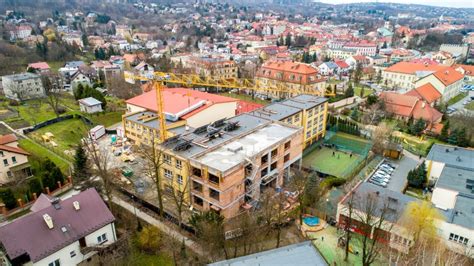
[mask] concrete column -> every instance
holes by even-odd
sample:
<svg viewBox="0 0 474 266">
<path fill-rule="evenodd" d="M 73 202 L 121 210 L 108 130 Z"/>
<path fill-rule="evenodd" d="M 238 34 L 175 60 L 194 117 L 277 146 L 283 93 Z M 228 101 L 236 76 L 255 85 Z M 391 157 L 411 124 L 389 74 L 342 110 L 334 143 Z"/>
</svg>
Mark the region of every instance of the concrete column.
<svg viewBox="0 0 474 266">
<path fill-rule="evenodd" d="M 58 187 L 58 188 L 62 188 L 62 185 L 60 181 L 57 181 Z"/>
</svg>

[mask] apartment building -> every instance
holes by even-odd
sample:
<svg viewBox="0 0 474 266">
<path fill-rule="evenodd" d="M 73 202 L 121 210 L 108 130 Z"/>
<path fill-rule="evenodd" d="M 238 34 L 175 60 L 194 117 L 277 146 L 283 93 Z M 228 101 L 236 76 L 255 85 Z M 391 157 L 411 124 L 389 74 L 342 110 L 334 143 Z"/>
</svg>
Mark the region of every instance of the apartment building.
<svg viewBox="0 0 474 266">
<path fill-rule="evenodd" d="M 326 124 L 328 105 L 328 99 L 323 97 L 308 95 L 300 95 L 281 102 L 271 104 L 256 110 L 250 114 L 275 121 L 280 121 L 289 125 L 292 125 L 303 128 L 303 148 L 306 148 L 324 137 L 326 133 Z"/>
<path fill-rule="evenodd" d="M 188 59 L 187 65 L 192 69 L 195 74 L 205 77 L 211 77 L 217 79 L 229 79 L 238 77 L 238 69 L 237 65 L 233 60 L 229 60 L 222 57 L 200 56 L 202 57 L 192 57 Z"/>
<path fill-rule="evenodd" d="M 32 73 L 26 72 L 25 73 L 9 75 L 2 77 L 2 84 L 5 96 L 10 99 L 20 101 L 32 99 L 41 98 L 46 96 L 45 91 L 42 84 L 40 75 Z"/>
<path fill-rule="evenodd" d="M 259 82 L 263 85 L 267 85 L 270 87 L 284 88 L 291 92 L 282 92 L 274 91 L 270 89 L 266 92 L 269 97 L 280 99 L 281 98 L 286 98 L 306 93 L 324 95 L 324 91 L 326 87 L 326 79 L 321 77 L 318 73 L 317 69 L 311 66 L 306 64 L 287 61 L 268 61 L 259 68 L 256 75 L 257 82 Z"/>
<path fill-rule="evenodd" d="M 13 181 L 18 178 L 26 178 L 32 176 L 32 172 L 28 160 L 29 153 L 18 147 L 18 141 L 17 137 L 13 134 L 9 134 L 7 135 L 0 135 L 0 186 L 6 184 Z"/>
<path fill-rule="evenodd" d="M 416 87 L 423 85 L 421 84 L 414 85 L 417 80 L 430 74 L 438 71 L 446 69 L 448 67 L 439 65 L 418 63 L 406 62 L 399 62 L 383 70 L 382 75 L 385 84 L 390 87 L 395 87 L 405 89 L 412 89 Z"/>
</svg>

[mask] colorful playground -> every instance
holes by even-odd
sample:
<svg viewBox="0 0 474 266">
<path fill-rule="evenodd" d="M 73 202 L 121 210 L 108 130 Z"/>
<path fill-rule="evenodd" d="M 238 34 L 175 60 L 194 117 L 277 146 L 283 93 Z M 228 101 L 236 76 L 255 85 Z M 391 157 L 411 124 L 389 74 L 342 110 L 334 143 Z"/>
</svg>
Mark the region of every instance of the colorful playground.
<svg viewBox="0 0 474 266">
<path fill-rule="evenodd" d="M 345 178 L 349 176 L 352 171 L 360 165 L 367 156 L 371 147 L 370 142 L 362 138 L 348 134 L 339 132 L 335 133 L 333 132 L 328 134 L 323 143 L 306 153 L 303 158 L 303 166 L 315 170 L 320 173 L 332 176 Z"/>
</svg>

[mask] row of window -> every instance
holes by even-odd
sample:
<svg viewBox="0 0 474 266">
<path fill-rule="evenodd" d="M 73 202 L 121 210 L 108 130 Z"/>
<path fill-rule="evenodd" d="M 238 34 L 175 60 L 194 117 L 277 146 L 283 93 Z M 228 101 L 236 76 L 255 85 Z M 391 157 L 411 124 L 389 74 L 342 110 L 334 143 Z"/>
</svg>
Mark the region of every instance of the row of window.
<svg viewBox="0 0 474 266">
<path fill-rule="evenodd" d="M 172 182 L 174 178 L 173 173 L 172 171 L 165 168 L 164 171 L 164 176 L 171 182 Z M 176 180 L 178 184 L 183 184 L 183 176 L 179 174 L 176 175 Z"/>
<path fill-rule="evenodd" d="M 449 238 L 449 240 L 460 244 L 467 245 L 469 241 L 469 239 L 467 238 L 456 234 L 450 233 Z"/>
<path fill-rule="evenodd" d="M 172 165 L 172 158 L 171 156 L 167 154 L 163 154 L 163 159 L 164 163 L 169 164 L 167 165 Z M 175 167 L 178 169 L 182 169 L 183 164 L 181 160 L 175 159 Z"/>
<path fill-rule="evenodd" d="M 16 157 L 14 156 L 11 157 L 12 164 L 16 164 L 17 162 Z M 8 159 L 3 159 L 3 162 L 4 166 L 8 166 L 9 164 Z M 3 152 L 2 154 L 0 154 L 2 156 L 3 156 Z"/>
</svg>

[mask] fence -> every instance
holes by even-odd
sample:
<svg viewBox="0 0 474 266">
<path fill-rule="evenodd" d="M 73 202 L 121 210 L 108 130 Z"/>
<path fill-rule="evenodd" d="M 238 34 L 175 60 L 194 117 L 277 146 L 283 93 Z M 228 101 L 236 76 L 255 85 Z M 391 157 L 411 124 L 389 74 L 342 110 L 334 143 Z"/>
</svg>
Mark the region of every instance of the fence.
<svg viewBox="0 0 474 266">
<path fill-rule="evenodd" d="M 85 123 L 89 125 L 93 125 L 92 121 L 86 117 L 77 114 L 71 115 L 73 114 L 69 115 L 62 116 L 52 119 L 39 123 L 31 127 L 24 129 L 23 132 L 25 134 L 32 132 L 44 127 L 60 122 L 71 119 L 78 118 L 82 119 Z"/>
</svg>

